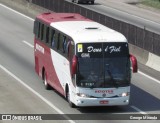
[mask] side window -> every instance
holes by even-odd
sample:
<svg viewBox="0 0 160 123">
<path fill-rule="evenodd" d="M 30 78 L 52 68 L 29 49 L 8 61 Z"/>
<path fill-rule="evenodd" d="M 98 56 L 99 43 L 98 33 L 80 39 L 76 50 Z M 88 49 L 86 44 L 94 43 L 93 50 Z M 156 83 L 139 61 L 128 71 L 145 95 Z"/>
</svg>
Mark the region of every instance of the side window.
<svg viewBox="0 0 160 123">
<path fill-rule="evenodd" d="M 66 52 L 67 58 L 69 58 L 69 54 L 71 42 L 71 38 L 70 40 L 69 38 L 66 44 Z"/>
<path fill-rule="evenodd" d="M 39 25 L 38 24 L 40 23 L 36 20 L 35 19 L 34 24 L 33 32 L 35 35 L 37 39 L 38 35 Z"/>
<path fill-rule="evenodd" d="M 38 33 L 37 38 L 40 39 L 41 26 L 41 24 L 42 23 L 38 22 Z"/>
<path fill-rule="evenodd" d="M 59 46 L 60 34 L 59 32 L 55 32 L 55 38 L 54 47 L 57 49 L 55 50 L 59 50 Z"/>
<path fill-rule="evenodd" d="M 59 33 L 59 41 L 58 42 L 59 46 L 59 50 L 62 51 L 63 51 L 63 35 Z"/>
<path fill-rule="evenodd" d="M 65 52 L 66 56 L 70 61 L 75 53 L 75 46 L 73 41 L 69 38 L 67 40 L 66 38 L 66 43 L 65 46 L 66 44 Z"/>
<path fill-rule="evenodd" d="M 40 39 L 41 41 L 44 40 L 44 24 L 41 24 L 40 33 Z"/>
<path fill-rule="evenodd" d="M 64 36 L 63 37 L 62 50 L 63 53 L 66 53 L 67 39 L 67 38 L 68 37 Z"/>
<path fill-rule="evenodd" d="M 42 41 L 45 42 L 46 42 L 46 28 L 47 28 L 45 24 L 44 26 L 43 33 L 43 37 Z"/>
<path fill-rule="evenodd" d="M 48 41 L 49 46 L 51 46 L 52 40 L 52 30 L 53 29 L 49 28 L 49 43 Z"/>
<path fill-rule="evenodd" d="M 46 37 L 45 37 L 47 45 L 49 42 L 49 31 L 50 31 L 48 26 L 46 26 Z"/>
<path fill-rule="evenodd" d="M 55 48 L 55 40 L 56 42 L 55 35 L 55 30 L 51 29 L 50 32 L 50 44 L 51 48 Z"/>
</svg>

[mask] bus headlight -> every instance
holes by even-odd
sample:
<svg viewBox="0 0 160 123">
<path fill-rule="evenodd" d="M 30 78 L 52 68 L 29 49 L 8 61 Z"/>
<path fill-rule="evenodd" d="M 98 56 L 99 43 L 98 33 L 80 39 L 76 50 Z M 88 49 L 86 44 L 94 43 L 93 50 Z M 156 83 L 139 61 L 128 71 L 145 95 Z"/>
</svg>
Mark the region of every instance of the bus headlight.
<svg viewBox="0 0 160 123">
<path fill-rule="evenodd" d="M 119 95 L 119 96 L 123 97 L 128 96 L 131 94 L 129 92 L 125 92 Z"/>
<path fill-rule="evenodd" d="M 90 96 L 86 94 L 81 93 L 77 93 L 77 96 L 85 98 L 89 98 Z"/>
</svg>

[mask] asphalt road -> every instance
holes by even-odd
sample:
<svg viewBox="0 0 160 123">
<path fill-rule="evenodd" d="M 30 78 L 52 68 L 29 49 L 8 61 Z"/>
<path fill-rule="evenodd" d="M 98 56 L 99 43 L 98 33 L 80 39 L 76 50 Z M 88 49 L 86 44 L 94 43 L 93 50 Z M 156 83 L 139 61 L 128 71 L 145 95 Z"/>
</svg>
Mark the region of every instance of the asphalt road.
<svg viewBox="0 0 160 123">
<path fill-rule="evenodd" d="M 141 8 L 136 7 L 132 5 L 126 4 L 122 2 L 119 2 L 115 0 L 95 0 L 95 4 L 94 5 L 86 4 L 78 4 L 81 6 L 85 7 L 85 8 L 93 10 L 108 16 L 124 22 L 132 24 L 139 27 L 144 28 L 153 32 L 160 34 L 160 30 L 159 32 L 160 26 L 160 14 L 152 11 Z M 72 0 L 68 0 L 66 1 L 70 1 Z"/>
<path fill-rule="evenodd" d="M 49 113 L 68 114 L 85 114 L 89 113 L 98 114 L 102 113 L 109 114 L 118 114 L 116 113 L 125 114 L 146 114 L 144 115 L 151 114 L 160 114 L 160 94 L 159 90 L 160 86 L 160 82 L 159 73 L 142 65 L 140 67 L 140 71 L 147 71 L 147 74 L 153 75 L 156 80 L 141 73 L 134 74 L 132 78 L 131 92 L 131 96 L 130 105 L 121 107 L 115 106 L 117 107 L 101 107 L 79 108 L 70 108 L 66 100 L 55 91 L 53 90 L 48 91 L 44 89 L 44 86 L 41 79 L 37 76 L 34 70 L 34 62 L 33 41 L 34 37 L 32 31 L 33 33 L 33 20 L 25 17 L 8 9 L 0 4 L 0 70 L 0 87 L 11 92 L 11 95 L 6 99 L 7 94 L 6 96 L 1 96 L 0 103 L 0 108 L 2 108 L 1 105 L 2 100 L 6 100 L 6 105 L 8 104 L 7 110 L 0 110 L 0 113 L 9 113 L 10 111 L 14 113 L 46 113 L 51 114 Z M 123 122 L 128 123 L 132 121 L 124 120 L 126 121 L 120 120 L 122 121 L 111 120 L 110 123 Z M 97 120 L 92 121 L 91 119 L 86 121 L 75 121 L 78 122 L 90 122 L 94 123 L 101 122 Z M 157 123 L 159 121 L 140 121 L 142 122 Z M 7 86 L 3 79 L 3 73 L 7 80 Z M 14 104 L 16 104 L 13 109 L 13 105 L 9 103 L 9 99 Z M 8 93 L 1 90 L 1 95 Z M 105 123 L 108 121 L 100 120 Z M 13 100 L 12 93 L 15 97 Z M 67 122 L 75 122 L 70 120 Z M 17 95 L 18 91 L 21 94 Z M 137 122 L 136 120 L 131 122 Z M 66 122 L 65 120 L 61 122 Z M 7 75 L 10 74 L 10 76 Z"/>
</svg>

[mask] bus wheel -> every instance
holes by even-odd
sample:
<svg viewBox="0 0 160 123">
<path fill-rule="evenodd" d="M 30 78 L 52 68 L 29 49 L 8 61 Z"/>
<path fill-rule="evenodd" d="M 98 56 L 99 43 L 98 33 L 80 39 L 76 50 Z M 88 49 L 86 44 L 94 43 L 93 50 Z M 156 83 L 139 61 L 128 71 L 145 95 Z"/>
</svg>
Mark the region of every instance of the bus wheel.
<svg viewBox="0 0 160 123">
<path fill-rule="evenodd" d="M 51 90 L 51 87 L 48 83 L 46 79 L 46 75 L 44 71 L 43 75 L 44 73 L 43 78 L 44 85 L 46 90 Z"/>
<path fill-rule="evenodd" d="M 66 98 L 70 106 L 70 107 L 75 108 L 76 107 L 75 104 L 72 103 L 70 99 L 69 89 L 67 87 L 66 94 Z"/>
</svg>

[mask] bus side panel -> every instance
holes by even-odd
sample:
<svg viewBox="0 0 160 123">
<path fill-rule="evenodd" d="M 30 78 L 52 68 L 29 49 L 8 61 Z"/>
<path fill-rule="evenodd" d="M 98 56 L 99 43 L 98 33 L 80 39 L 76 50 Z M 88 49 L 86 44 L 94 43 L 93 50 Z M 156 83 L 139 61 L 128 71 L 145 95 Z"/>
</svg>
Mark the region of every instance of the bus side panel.
<svg viewBox="0 0 160 123">
<path fill-rule="evenodd" d="M 52 57 L 51 59 L 52 55 L 51 57 L 51 51 L 50 50 L 52 49 L 48 48 L 47 47 L 46 56 L 48 56 L 44 59 L 46 59 L 46 66 L 48 73 L 47 71 L 48 76 L 48 80 L 47 80 L 50 85 L 60 93 L 63 95 L 65 94 L 64 91 L 64 89 L 63 89 L 57 74 L 56 75 L 56 71 L 55 67 L 52 62 Z"/>
<path fill-rule="evenodd" d="M 35 71 L 39 76 L 39 67 L 38 58 L 35 46 L 36 42 L 35 44 L 36 40 L 34 40 L 34 58 L 35 62 L 34 60 L 35 64 L 34 62 L 35 67 Z"/>
<path fill-rule="evenodd" d="M 39 75 L 39 65 L 38 58 L 35 54 L 35 70 L 38 75 Z"/>
<path fill-rule="evenodd" d="M 52 65 L 53 65 L 55 69 L 54 70 L 56 71 L 54 71 L 58 78 L 59 83 L 58 81 L 58 83 L 62 86 L 57 86 L 62 88 L 59 88 L 59 90 L 64 92 L 62 93 L 65 94 L 65 87 L 66 83 L 69 83 L 71 76 L 70 78 L 69 64 L 68 60 L 64 57 L 58 53 L 53 50 L 51 50 L 51 55 Z"/>
<path fill-rule="evenodd" d="M 38 41 L 35 37 L 34 44 L 34 49 L 35 63 L 35 70 L 38 75 L 38 76 L 42 77 L 42 75 L 40 71 L 42 70 L 40 70 L 40 66 L 41 58 L 40 53 L 36 47 L 36 45 Z"/>
<path fill-rule="evenodd" d="M 62 87 L 55 71 L 55 69 L 53 65 L 51 57 L 50 48 L 45 45 L 42 43 L 38 41 L 35 41 L 35 69 L 38 75 L 42 78 L 42 72 L 44 67 L 45 71 L 46 77 L 48 83 L 55 89 L 60 93 L 63 95 L 64 95 L 64 91 Z"/>
</svg>

